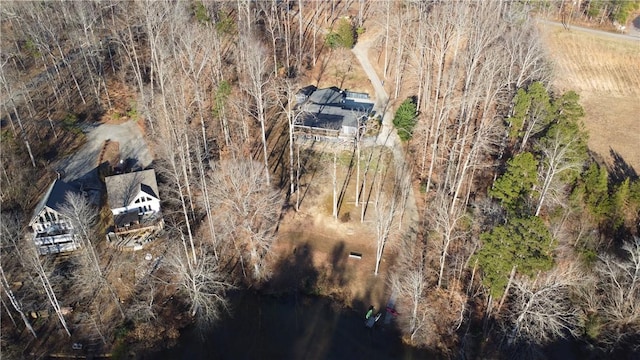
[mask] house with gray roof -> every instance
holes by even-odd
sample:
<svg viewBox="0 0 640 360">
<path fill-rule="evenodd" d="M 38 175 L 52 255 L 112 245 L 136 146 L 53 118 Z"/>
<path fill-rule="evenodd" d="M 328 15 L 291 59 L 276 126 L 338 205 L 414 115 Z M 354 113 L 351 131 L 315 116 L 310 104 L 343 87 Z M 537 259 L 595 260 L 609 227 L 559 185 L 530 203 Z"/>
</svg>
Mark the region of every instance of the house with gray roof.
<svg viewBox="0 0 640 360">
<path fill-rule="evenodd" d="M 331 138 L 351 139 L 355 137 L 364 120 L 366 120 L 374 107 L 374 102 L 370 100 L 368 94 L 347 91 L 334 87 L 318 89 L 314 86 L 307 86 L 299 91 L 296 96 L 297 108 L 301 111 L 301 115 L 295 123 L 296 131 L 314 136 L 318 139 Z"/>
<path fill-rule="evenodd" d="M 155 172 L 153 169 L 145 170 L 106 177 L 105 182 L 107 194 L 107 201 L 113 216 L 114 222 L 113 233 L 121 235 L 137 232 L 152 231 L 163 227 L 159 195 Z"/>
<path fill-rule="evenodd" d="M 76 250 L 79 246 L 71 221 L 61 211 L 66 202 L 66 197 L 68 193 L 75 193 L 80 194 L 80 192 L 67 183 L 57 178 L 49 187 L 37 205 L 30 221 L 29 226 L 32 231 L 31 235 L 41 255 L 50 254 L 54 254 Z"/>
</svg>

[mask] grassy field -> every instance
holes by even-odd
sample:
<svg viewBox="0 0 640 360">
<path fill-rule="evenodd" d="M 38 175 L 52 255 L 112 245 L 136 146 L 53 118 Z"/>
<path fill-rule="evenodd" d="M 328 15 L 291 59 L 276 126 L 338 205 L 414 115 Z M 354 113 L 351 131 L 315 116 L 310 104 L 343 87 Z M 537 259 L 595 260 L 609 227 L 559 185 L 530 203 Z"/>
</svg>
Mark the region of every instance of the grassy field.
<svg viewBox="0 0 640 360">
<path fill-rule="evenodd" d="M 639 173 L 640 171 L 640 152 L 638 148 L 640 141 L 640 42 L 614 39 L 604 36 L 594 35 L 578 31 L 566 31 L 560 27 L 548 25 L 540 25 L 544 40 L 550 57 L 554 64 L 554 86 L 558 91 L 575 90 L 580 94 L 582 104 L 586 111 L 585 124 L 590 136 L 589 147 L 608 162 L 612 161 L 611 150 L 617 153 Z"/>
</svg>

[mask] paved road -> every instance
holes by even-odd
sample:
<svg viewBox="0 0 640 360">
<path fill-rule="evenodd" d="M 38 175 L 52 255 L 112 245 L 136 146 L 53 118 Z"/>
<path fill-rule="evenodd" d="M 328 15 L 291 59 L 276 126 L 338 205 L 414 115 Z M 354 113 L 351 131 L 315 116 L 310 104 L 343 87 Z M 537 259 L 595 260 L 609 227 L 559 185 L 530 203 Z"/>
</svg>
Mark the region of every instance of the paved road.
<svg viewBox="0 0 640 360">
<path fill-rule="evenodd" d="M 599 30 L 572 25 L 569 25 L 569 31 L 576 31 L 589 33 L 594 35 L 606 37 L 614 39 L 634 41 L 640 41 L 640 31 L 635 29 L 631 29 L 628 34 L 615 33 Z M 559 27 L 564 27 L 560 22 L 553 21 L 537 18 L 536 21 L 541 24 L 549 25 Z"/>
<path fill-rule="evenodd" d="M 130 121 L 117 125 L 107 124 L 103 124 L 85 129 L 86 137 L 86 144 L 75 153 L 59 161 L 55 166 L 56 169 L 64 174 L 64 181 L 75 181 L 87 177 L 93 177 L 92 170 L 96 168 L 99 154 L 103 147 L 104 141 L 108 139 L 119 142 L 120 158 L 124 160 L 129 158 L 136 160 L 138 165 L 145 167 L 149 165 L 153 160 L 147 144 L 138 125 L 135 121 Z M 92 179 L 83 179 L 83 183 Z"/>
</svg>

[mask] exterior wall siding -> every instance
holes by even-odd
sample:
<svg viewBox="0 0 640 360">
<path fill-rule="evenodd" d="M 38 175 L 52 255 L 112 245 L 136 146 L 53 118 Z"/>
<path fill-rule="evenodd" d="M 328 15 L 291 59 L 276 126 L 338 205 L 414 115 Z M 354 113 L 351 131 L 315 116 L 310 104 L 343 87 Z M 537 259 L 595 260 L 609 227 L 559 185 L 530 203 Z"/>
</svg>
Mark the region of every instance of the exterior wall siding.
<svg viewBox="0 0 640 360">
<path fill-rule="evenodd" d="M 135 211 L 139 211 L 140 208 L 145 208 L 149 210 L 143 212 L 146 213 L 152 212 L 155 213 L 160 211 L 160 201 L 143 192 L 139 193 L 132 203 L 125 207 L 114 208 L 110 210 L 114 216 Z M 148 201 L 141 201 L 138 203 L 134 202 L 139 199 L 143 199 L 145 198 L 151 199 Z"/>
</svg>

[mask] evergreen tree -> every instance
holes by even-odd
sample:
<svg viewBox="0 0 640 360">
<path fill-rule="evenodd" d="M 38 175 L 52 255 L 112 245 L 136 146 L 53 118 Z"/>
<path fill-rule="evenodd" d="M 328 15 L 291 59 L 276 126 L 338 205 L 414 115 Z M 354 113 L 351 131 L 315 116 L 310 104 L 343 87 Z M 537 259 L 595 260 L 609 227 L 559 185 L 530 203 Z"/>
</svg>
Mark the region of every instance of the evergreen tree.
<svg viewBox="0 0 640 360">
<path fill-rule="evenodd" d="M 527 113 L 531 105 L 531 98 L 525 89 L 519 88 L 514 98 L 514 102 L 513 115 L 506 119 L 509 126 L 509 136 L 511 139 L 515 139 L 519 137 L 521 133 Z"/>
<path fill-rule="evenodd" d="M 495 181 L 492 187 L 489 191 L 489 196 L 499 200 L 504 208 L 512 215 L 517 215 L 528 212 L 529 199 L 534 187 L 537 183 L 537 169 L 538 163 L 532 153 L 526 152 L 515 156 L 507 162 L 507 171 Z"/>
<path fill-rule="evenodd" d="M 578 104 L 556 120 L 536 144 L 536 149 L 540 159 L 539 176 L 541 185 L 539 192 L 540 193 L 535 215 L 538 215 L 550 194 L 562 192 L 570 184 L 574 183 L 580 174 L 588 155 L 587 142 L 588 135 L 582 128 L 579 117 L 582 109 Z"/>
<path fill-rule="evenodd" d="M 630 196 L 630 179 L 626 178 L 621 184 L 617 186 L 611 198 L 611 203 L 610 220 L 614 230 L 619 229 L 624 223 L 628 208 L 629 204 Z"/>
<path fill-rule="evenodd" d="M 395 127 L 398 131 L 398 135 L 402 141 L 406 141 L 410 139 L 413 134 L 413 130 L 416 124 L 417 108 L 412 98 L 408 98 L 401 104 L 397 110 L 394 118 L 393 123 Z"/>
<path fill-rule="evenodd" d="M 583 107 L 579 103 L 579 96 L 576 92 L 572 91 L 568 91 L 558 98 L 553 102 L 553 107 L 556 112 L 556 119 L 560 120 L 565 119 L 576 121 L 584 116 L 585 114 Z"/>
<path fill-rule="evenodd" d="M 553 251 L 556 243 L 545 225 L 540 218 L 532 216 L 523 218 L 513 218 L 507 224 L 496 227 L 490 231 L 481 234 L 482 247 L 475 256 L 483 272 L 483 284 L 490 289 L 491 295 L 495 298 L 500 297 L 506 288 L 511 270 L 515 264 L 518 273 L 533 277 L 539 271 L 545 271 L 551 269 L 553 265 Z"/>
<path fill-rule="evenodd" d="M 520 139 L 520 149 L 524 149 L 530 139 L 547 128 L 554 118 L 554 106 L 549 95 L 547 90 L 541 82 L 534 82 L 529 86 L 527 90 L 519 89 L 514 99 L 514 104 L 513 115 L 505 120 L 510 127 L 509 135 L 512 140 Z"/>
<path fill-rule="evenodd" d="M 592 163 L 588 169 L 579 178 L 577 186 L 573 189 L 572 197 L 574 200 L 583 202 L 589 213 L 595 218 L 596 222 L 601 223 L 610 212 L 610 202 L 608 190 L 608 174 L 605 168 L 600 167 L 596 163 Z"/>
<path fill-rule="evenodd" d="M 350 49 L 355 45 L 355 41 L 356 37 L 355 30 L 353 26 L 350 21 L 345 18 L 341 18 L 337 26 L 335 31 L 328 34 L 326 38 L 326 42 L 329 47 L 333 49 L 339 47 Z"/>
</svg>

